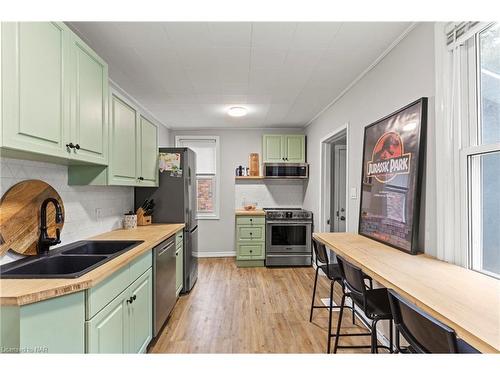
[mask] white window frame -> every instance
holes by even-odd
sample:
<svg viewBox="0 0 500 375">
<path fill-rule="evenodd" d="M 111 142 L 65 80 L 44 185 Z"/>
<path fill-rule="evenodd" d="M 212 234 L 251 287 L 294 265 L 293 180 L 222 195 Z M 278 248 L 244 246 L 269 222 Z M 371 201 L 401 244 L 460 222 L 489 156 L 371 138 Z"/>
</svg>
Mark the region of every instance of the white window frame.
<svg viewBox="0 0 500 375">
<path fill-rule="evenodd" d="M 473 266 L 482 263 L 482 252 L 474 250 L 481 249 L 482 236 L 475 233 L 482 220 L 481 210 L 477 208 L 482 205 L 479 194 L 473 194 L 473 188 L 481 185 L 481 173 L 478 156 L 500 151 L 500 143 L 479 145 L 481 126 L 481 111 L 479 57 L 479 33 L 490 27 L 494 23 L 482 23 L 474 28 L 472 36 L 459 42 L 466 45 L 461 56 L 460 87 L 460 136 L 459 146 L 460 200 L 461 225 L 458 233 L 462 233 L 460 244 L 458 258 L 462 260 L 462 264 L 468 268 L 498 278 L 498 275 L 492 273 Z"/>
<path fill-rule="evenodd" d="M 215 192 L 214 213 L 199 213 L 196 206 L 197 215 L 196 216 L 198 220 L 220 220 L 220 152 L 220 136 L 188 135 L 175 135 L 175 147 L 184 147 L 180 144 L 181 140 L 215 141 L 215 172 L 214 176 L 215 180 Z M 199 175 L 201 177 L 206 176 L 211 176 L 211 174 L 200 174 L 196 173 L 196 184 L 195 188 L 197 192 L 197 179 Z"/>
</svg>

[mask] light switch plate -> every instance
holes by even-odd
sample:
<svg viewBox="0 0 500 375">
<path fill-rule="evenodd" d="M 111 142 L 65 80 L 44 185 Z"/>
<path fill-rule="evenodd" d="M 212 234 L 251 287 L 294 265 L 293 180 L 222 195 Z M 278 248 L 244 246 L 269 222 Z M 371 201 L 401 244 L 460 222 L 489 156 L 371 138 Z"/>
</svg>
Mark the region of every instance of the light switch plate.
<svg viewBox="0 0 500 375">
<path fill-rule="evenodd" d="M 356 187 L 351 187 L 350 194 L 351 199 L 357 199 L 357 191 Z"/>
</svg>

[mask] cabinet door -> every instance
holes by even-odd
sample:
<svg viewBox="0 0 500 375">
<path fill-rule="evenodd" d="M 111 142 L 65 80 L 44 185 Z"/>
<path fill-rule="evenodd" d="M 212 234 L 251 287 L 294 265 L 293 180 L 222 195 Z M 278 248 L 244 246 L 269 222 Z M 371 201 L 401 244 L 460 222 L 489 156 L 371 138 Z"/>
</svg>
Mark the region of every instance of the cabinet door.
<svg viewBox="0 0 500 375">
<path fill-rule="evenodd" d="M 285 145 L 284 144 L 284 140 L 282 135 L 263 135 L 263 162 L 283 162 L 285 153 L 284 150 Z"/>
<path fill-rule="evenodd" d="M 305 135 L 284 135 L 285 150 L 286 150 L 285 162 L 294 163 L 305 163 L 306 159 L 305 152 Z"/>
<path fill-rule="evenodd" d="M 157 126 L 150 122 L 140 115 L 140 145 L 138 148 L 139 153 L 138 154 L 137 159 L 140 166 L 139 173 L 139 182 L 138 186 L 158 186 L 158 170 L 157 166 L 158 156 Z"/>
<path fill-rule="evenodd" d="M 107 141 L 108 131 L 107 120 L 108 98 L 108 66 L 98 55 L 76 36 L 72 34 L 71 43 L 71 115 L 71 131 L 67 141 L 77 145 L 71 151 L 72 158 L 79 160 L 107 165 Z"/>
<path fill-rule="evenodd" d="M 130 336 L 129 353 L 142 353 L 146 352 L 147 346 L 152 338 L 152 270 L 150 268 L 130 286 L 129 291 L 130 296 L 134 299 L 130 305 L 131 311 L 129 328 L 130 326 Z"/>
<path fill-rule="evenodd" d="M 58 157 L 67 158 L 68 154 L 65 145 L 65 135 L 69 121 L 69 85 L 65 69 L 68 55 L 68 38 L 70 32 L 64 24 L 55 22 L 21 22 L 17 23 L 1 23 L 1 68 L 3 99 L 2 112 L 2 131 L 1 146 L 21 150 Z"/>
<path fill-rule="evenodd" d="M 110 185 L 135 185 L 137 174 L 136 152 L 137 142 L 137 114 L 136 110 L 113 94 L 110 100 L 111 121 L 110 128 L 110 152 L 108 177 Z"/>
<path fill-rule="evenodd" d="M 182 290 L 183 284 L 183 246 L 182 244 L 176 248 L 176 288 L 177 296 L 179 295 L 181 290 Z"/>
<path fill-rule="evenodd" d="M 87 353 L 127 353 L 129 349 L 129 325 L 130 303 L 127 302 L 128 294 L 128 288 L 117 297 L 90 320 L 86 322 Z"/>
</svg>

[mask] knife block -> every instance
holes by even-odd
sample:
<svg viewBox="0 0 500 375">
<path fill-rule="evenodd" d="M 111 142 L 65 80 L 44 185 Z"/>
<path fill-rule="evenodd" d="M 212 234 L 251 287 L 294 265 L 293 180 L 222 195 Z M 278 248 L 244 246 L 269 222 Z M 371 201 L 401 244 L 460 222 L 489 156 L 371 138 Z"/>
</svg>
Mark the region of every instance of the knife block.
<svg viewBox="0 0 500 375">
<path fill-rule="evenodd" d="M 151 225 L 152 223 L 152 218 L 153 217 L 144 215 L 144 210 L 141 208 L 140 208 L 136 211 L 137 217 L 137 225 L 140 226 Z"/>
</svg>

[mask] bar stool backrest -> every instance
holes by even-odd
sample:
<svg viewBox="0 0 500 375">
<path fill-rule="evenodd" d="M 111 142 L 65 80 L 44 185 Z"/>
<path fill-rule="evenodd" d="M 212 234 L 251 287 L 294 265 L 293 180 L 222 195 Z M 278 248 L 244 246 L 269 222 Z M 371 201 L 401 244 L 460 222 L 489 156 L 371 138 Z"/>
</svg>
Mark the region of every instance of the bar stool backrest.
<svg viewBox="0 0 500 375">
<path fill-rule="evenodd" d="M 344 259 L 338 255 L 336 257 L 338 262 L 341 275 L 346 286 L 354 297 L 358 297 L 356 298 L 363 301 L 363 309 L 365 309 L 366 301 L 365 295 L 366 293 L 366 286 L 364 282 L 364 275 L 361 269 L 355 266 Z"/>
<path fill-rule="evenodd" d="M 395 325 L 414 350 L 419 353 L 458 353 L 457 338 L 455 331 L 451 328 L 432 317 L 416 306 L 404 299 L 393 290 L 389 290 L 389 298 Z"/>
<path fill-rule="evenodd" d="M 323 264 L 327 264 L 329 263 L 329 259 L 327 253 L 325 245 L 322 243 L 313 238 L 313 247 L 315 254 L 316 261 L 316 265 L 318 265 L 318 261 L 319 262 Z"/>
</svg>

